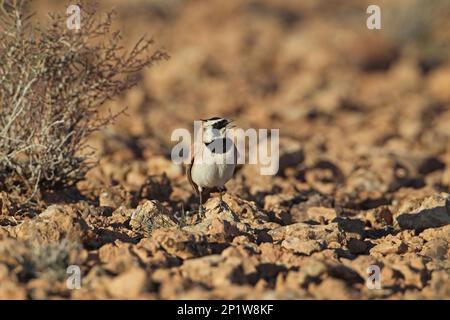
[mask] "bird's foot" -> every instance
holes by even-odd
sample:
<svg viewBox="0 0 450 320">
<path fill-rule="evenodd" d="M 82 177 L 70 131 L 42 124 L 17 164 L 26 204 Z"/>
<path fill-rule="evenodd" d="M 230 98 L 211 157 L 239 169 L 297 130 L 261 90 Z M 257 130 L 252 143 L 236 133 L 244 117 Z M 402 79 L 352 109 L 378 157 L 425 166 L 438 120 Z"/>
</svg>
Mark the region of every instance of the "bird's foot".
<svg viewBox="0 0 450 320">
<path fill-rule="evenodd" d="M 202 205 L 201 205 L 200 204 L 199 209 L 197 219 L 200 223 L 205 216 L 204 211 L 204 209 Z"/>
<path fill-rule="evenodd" d="M 222 211 L 232 211 L 226 202 L 221 199 L 220 200 L 217 206 L 215 207 L 218 208 Z"/>
</svg>

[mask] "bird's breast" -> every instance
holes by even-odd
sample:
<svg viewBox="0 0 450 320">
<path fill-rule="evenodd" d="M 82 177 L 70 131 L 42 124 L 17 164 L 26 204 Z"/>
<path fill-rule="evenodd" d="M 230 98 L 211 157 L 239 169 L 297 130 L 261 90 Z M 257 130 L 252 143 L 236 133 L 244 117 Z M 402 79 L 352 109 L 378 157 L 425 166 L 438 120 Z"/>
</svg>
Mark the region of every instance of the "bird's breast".
<svg viewBox="0 0 450 320">
<path fill-rule="evenodd" d="M 217 148 L 211 148 L 211 144 L 207 145 L 203 145 L 195 156 L 191 170 L 191 178 L 199 187 L 222 187 L 228 180 L 232 178 L 234 172 L 236 160 L 235 152 L 236 152 L 234 144 L 228 145 L 224 152 L 217 152 Z M 216 143 L 217 145 L 221 145 Z"/>
</svg>

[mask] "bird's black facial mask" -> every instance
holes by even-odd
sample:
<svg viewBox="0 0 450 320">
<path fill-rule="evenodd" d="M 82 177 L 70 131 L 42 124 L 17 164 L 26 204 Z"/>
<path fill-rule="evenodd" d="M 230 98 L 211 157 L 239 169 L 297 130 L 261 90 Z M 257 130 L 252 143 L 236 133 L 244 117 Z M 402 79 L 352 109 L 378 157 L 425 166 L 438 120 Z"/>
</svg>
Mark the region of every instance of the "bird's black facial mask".
<svg viewBox="0 0 450 320">
<path fill-rule="evenodd" d="M 227 127 L 227 125 L 231 122 L 225 119 L 222 120 L 213 124 L 212 127 L 213 129 L 220 130 L 220 131 L 225 128 Z"/>
<path fill-rule="evenodd" d="M 203 141 L 206 145 L 206 143 L 210 143 L 216 139 L 222 138 L 225 137 L 228 126 L 232 121 L 225 119 L 214 117 L 214 118 L 203 120 Z"/>
</svg>

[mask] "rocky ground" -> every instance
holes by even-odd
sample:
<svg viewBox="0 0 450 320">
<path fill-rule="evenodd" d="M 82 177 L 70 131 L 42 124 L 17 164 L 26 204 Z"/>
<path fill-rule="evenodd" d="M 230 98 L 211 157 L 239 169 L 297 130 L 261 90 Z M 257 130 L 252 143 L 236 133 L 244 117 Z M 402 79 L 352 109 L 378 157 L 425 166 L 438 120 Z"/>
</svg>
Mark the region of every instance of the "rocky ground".
<svg viewBox="0 0 450 320">
<path fill-rule="evenodd" d="M 17 210 L 4 192 L 0 194 L 0 298 L 33 299 L 60 298 L 90 299 L 111 298 L 178 299 L 182 298 L 275 299 L 450 299 L 450 35 L 449 6 L 446 1 L 434 1 L 432 6 L 424 1 L 379 1 L 383 11 L 383 30 L 370 32 L 365 26 L 367 2 L 361 1 L 130 1 L 102 1 L 103 10 L 115 6 L 120 18 L 117 26 L 125 31 L 125 41 L 131 43 L 144 33 L 151 34 L 171 54 L 171 59 L 143 73 L 139 86 L 107 106 L 114 111 L 128 105 L 128 116 L 121 117 L 114 126 L 91 139 L 101 163 L 74 189 L 46 194 L 48 206 L 41 211 Z M 280 128 L 280 170 L 276 176 L 261 176 L 257 165 L 245 165 L 227 185 L 225 200 L 230 210 L 219 209 L 216 194 L 206 204 L 206 217 L 198 222 L 195 212 L 199 206 L 181 167 L 170 162 L 170 133 L 177 128 L 192 128 L 192 120 L 215 115 L 232 117 L 241 128 Z M 66 287 L 68 265 L 79 265 L 82 273 L 81 289 L 71 290 Z M 381 289 L 369 289 L 366 282 L 370 265 L 381 268 Z M 61 9 L 61 4 L 42 0 L 36 8 L 39 12 Z"/>
</svg>

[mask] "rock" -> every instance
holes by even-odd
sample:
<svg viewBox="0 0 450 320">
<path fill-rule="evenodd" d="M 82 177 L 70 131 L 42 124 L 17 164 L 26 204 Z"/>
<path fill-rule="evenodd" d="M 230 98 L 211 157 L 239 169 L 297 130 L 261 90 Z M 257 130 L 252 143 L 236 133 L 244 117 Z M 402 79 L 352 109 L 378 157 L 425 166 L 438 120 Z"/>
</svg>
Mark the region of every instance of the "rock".
<svg viewBox="0 0 450 320">
<path fill-rule="evenodd" d="M 324 194 L 328 195 L 335 191 L 337 186 L 342 179 L 342 173 L 340 169 L 334 164 L 330 162 L 325 161 L 317 163 L 315 166 L 309 169 L 305 172 L 305 179 L 308 184 L 313 188 Z"/>
<path fill-rule="evenodd" d="M 297 195 L 293 193 L 289 194 L 284 194 L 280 193 L 280 194 L 269 195 L 265 196 L 264 201 L 264 210 L 270 211 L 283 206 L 287 206 L 292 205 L 293 201 L 296 199 Z"/>
<path fill-rule="evenodd" d="M 370 253 L 371 255 L 378 254 L 384 255 L 391 254 L 403 253 L 407 251 L 408 248 L 406 244 L 402 241 L 394 237 L 390 236 L 389 236 L 382 240 L 382 242 L 376 245 L 372 248 L 370 249 Z"/>
<path fill-rule="evenodd" d="M 232 261 L 240 264 L 243 272 L 246 275 L 252 275 L 255 282 L 258 279 L 257 274 L 262 277 L 274 277 L 280 272 L 286 269 L 275 264 L 260 264 L 256 256 L 248 251 L 243 245 L 235 247 L 229 247 L 222 251 L 221 256 L 225 258 L 225 262 L 228 263 Z"/>
<path fill-rule="evenodd" d="M 337 217 L 332 221 L 337 223 L 340 230 L 342 230 L 348 235 L 354 236 L 360 238 L 364 236 L 364 223 L 362 220 L 349 218 Z"/>
<path fill-rule="evenodd" d="M 422 251 L 420 253 L 425 256 L 427 256 L 434 259 L 444 259 L 448 252 L 449 246 L 447 241 L 443 239 L 439 238 L 435 238 L 437 239 L 432 239 L 426 243 L 423 247 Z"/>
<path fill-rule="evenodd" d="M 275 263 L 280 260 L 283 254 L 283 251 L 280 245 L 275 245 L 272 243 L 260 243 L 259 247 L 261 254 L 261 258 L 263 262 L 266 262 Z"/>
<path fill-rule="evenodd" d="M 450 195 L 445 193 L 440 193 L 424 199 L 421 203 L 419 207 L 411 212 L 403 213 L 396 217 L 396 220 L 402 229 L 408 229 L 423 230 L 429 228 L 438 228 L 450 224 Z"/>
<path fill-rule="evenodd" d="M 362 284 L 367 277 L 361 277 L 357 271 L 348 266 L 344 265 L 339 262 L 335 261 L 330 261 L 327 263 L 328 271 L 328 275 L 334 278 L 340 279 L 345 281 L 348 284 Z"/>
<path fill-rule="evenodd" d="M 367 245 L 364 241 L 352 238 L 348 241 L 347 247 L 348 246 L 349 251 L 353 254 L 363 254 L 367 252 Z"/>
<path fill-rule="evenodd" d="M 404 284 L 407 286 L 412 286 L 418 288 L 422 288 L 423 284 L 422 279 L 425 279 L 425 270 L 420 270 L 413 268 L 410 265 L 402 263 L 404 264 L 398 264 L 392 265 L 393 269 L 398 271 L 403 275 L 404 279 Z"/>
<path fill-rule="evenodd" d="M 18 284 L 10 280 L 4 280 L 6 281 L 2 281 L 0 288 L 0 300 L 23 300 L 27 299 L 27 296 L 26 289 Z"/>
<path fill-rule="evenodd" d="M 279 152 L 280 157 L 279 158 L 279 171 L 280 173 L 284 172 L 284 169 L 291 167 L 295 167 L 301 163 L 304 159 L 304 152 L 301 145 L 297 140 L 293 139 L 285 138 L 281 138 L 279 146 L 280 147 Z"/>
<path fill-rule="evenodd" d="M 255 264 L 255 267 L 257 271 L 257 279 L 258 277 L 260 282 L 262 280 L 267 281 L 264 279 L 277 279 L 281 276 L 287 272 L 287 271 L 286 267 L 281 264 L 272 264 L 262 263 L 260 264 Z M 248 276 L 249 281 L 254 281 L 254 280 L 251 273 L 249 274 L 248 269 L 244 268 L 244 272 L 249 275 Z M 256 256 L 254 259 L 257 260 Z"/>
<path fill-rule="evenodd" d="M 382 243 L 377 245 L 370 250 L 370 254 L 373 254 L 378 253 L 384 255 L 390 254 L 394 254 L 399 253 L 402 245 L 394 242 L 384 242 Z"/>
<path fill-rule="evenodd" d="M 378 265 L 381 269 L 382 265 L 378 260 L 378 259 L 372 256 L 366 255 L 360 255 L 353 259 L 351 259 L 341 258 L 341 262 L 342 262 L 344 266 L 346 266 L 358 273 L 361 278 L 366 279 L 368 276 L 367 268 L 372 265 Z"/>
<path fill-rule="evenodd" d="M 30 294 L 31 299 L 36 300 L 41 300 L 48 299 L 48 296 L 52 289 L 52 284 L 46 279 L 41 279 L 43 278 L 39 279 L 34 279 L 30 280 L 27 284 L 27 290 Z"/>
<path fill-rule="evenodd" d="M 131 188 L 135 190 L 142 186 L 146 183 L 147 179 L 146 173 L 145 170 L 140 162 L 133 162 L 130 167 L 130 170 L 126 173 L 126 177 L 125 178 L 126 184 L 130 185 Z"/>
<path fill-rule="evenodd" d="M 450 242 L 450 225 L 449 225 L 439 228 L 433 228 L 427 229 L 420 233 L 419 236 L 426 241 L 431 241 L 432 239 L 439 238 L 445 239 L 448 242 Z"/>
<path fill-rule="evenodd" d="M 432 259 L 428 261 L 427 260 L 426 266 L 427 270 L 433 271 L 440 270 L 450 270 L 450 260 L 448 259 L 439 260 L 437 259 Z"/>
<path fill-rule="evenodd" d="M 447 299 L 450 295 L 450 272 L 447 270 L 441 270 L 439 271 L 435 271 L 431 274 L 430 287 L 432 296 L 436 298 L 437 299 Z"/>
<path fill-rule="evenodd" d="M 131 244 L 126 243 L 116 240 L 115 242 L 103 245 L 98 251 L 98 257 L 100 261 L 104 266 L 105 269 L 111 272 L 116 273 L 121 273 L 127 270 L 139 265 L 139 260 L 137 256 L 132 252 L 131 248 Z"/>
<path fill-rule="evenodd" d="M 140 268 L 134 268 L 127 271 L 112 279 L 107 285 L 107 289 L 109 293 L 113 298 L 130 299 L 136 299 L 145 289 L 147 285 L 146 280 L 147 277 L 145 271 Z"/>
<path fill-rule="evenodd" d="M 235 283 L 245 283 L 245 278 L 241 259 L 227 259 L 219 255 L 210 255 L 204 257 L 186 260 L 180 269 L 186 277 L 198 282 L 219 287 L 225 287 Z"/>
<path fill-rule="evenodd" d="M 354 55 L 355 63 L 365 70 L 386 70 L 395 61 L 398 56 L 397 46 L 385 39 L 376 35 L 372 35 L 364 38 L 364 45 L 359 37 L 355 39 L 352 45 L 352 54 Z"/>
<path fill-rule="evenodd" d="M 151 235 L 154 230 L 161 228 L 169 228 L 177 226 L 176 222 L 169 216 L 168 212 L 163 205 L 159 202 L 155 200 L 146 200 L 136 208 L 131 217 L 130 226 L 135 230 L 142 233 L 147 236 Z"/>
<path fill-rule="evenodd" d="M 429 75 L 428 82 L 428 89 L 431 94 L 441 102 L 445 103 L 450 101 L 450 94 L 447 90 L 450 82 L 450 68 L 449 67 L 445 68 L 440 68 L 434 71 Z"/>
<path fill-rule="evenodd" d="M 295 237 L 288 236 L 282 243 L 281 246 L 289 250 L 293 250 L 294 252 L 307 255 L 311 255 L 313 252 L 317 252 L 321 250 L 322 249 L 322 245 L 320 241 L 315 240 L 311 240 L 303 241 Z"/>
<path fill-rule="evenodd" d="M 321 194 L 315 193 L 308 196 L 306 200 L 292 206 L 290 210 L 290 214 L 293 222 L 304 222 L 308 220 L 312 220 L 323 224 L 330 221 L 326 219 L 334 219 L 334 214 L 331 210 L 335 210 L 331 208 L 333 205 L 333 200 L 329 197 L 323 195 Z M 309 211 L 310 207 L 313 210 Z"/>
<path fill-rule="evenodd" d="M 88 229 L 87 225 L 83 218 L 71 208 L 68 206 L 64 206 L 52 205 L 34 219 L 25 221 L 13 229 L 13 236 L 21 241 L 30 241 L 44 243 L 60 242 L 64 239 L 75 242 L 81 242 Z"/>
<path fill-rule="evenodd" d="M 420 256 L 416 254 L 413 253 L 409 254 L 409 253 L 402 256 L 404 257 L 411 268 L 418 270 L 426 269 L 426 265 L 425 262 L 427 259 Z"/>
<path fill-rule="evenodd" d="M 328 249 L 338 249 L 342 248 L 342 245 L 340 243 L 332 241 L 333 242 L 329 242 L 327 246 Z"/>
<path fill-rule="evenodd" d="M 263 222 L 270 221 L 266 213 L 265 213 L 258 207 L 254 201 L 245 200 L 237 196 L 232 194 L 226 193 L 223 197 L 223 199 L 228 205 L 230 209 L 233 214 L 233 220 L 244 222 L 248 221 L 265 223 Z M 208 208 L 217 208 L 218 203 L 219 199 L 214 199 L 214 201 L 208 201 L 207 204 Z M 225 212 L 218 212 L 219 216 Z"/>
<path fill-rule="evenodd" d="M 7 265 L 3 263 L 0 263 L 0 282 L 4 281 L 5 280 L 9 277 L 9 271 Z"/>
<path fill-rule="evenodd" d="M 307 278 L 306 274 L 302 273 L 299 271 L 289 271 L 286 276 L 285 279 L 277 280 L 277 288 L 276 286 L 277 291 L 295 290 L 300 288 L 304 286 L 307 282 Z"/>
<path fill-rule="evenodd" d="M 173 190 L 171 182 L 165 172 L 161 175 L 156 175 L 148 177 L 145 181 L 140 190 L 140 198 L 147 199 L 155 199 L 161 201 L 168 201 Z"/>
<path fill-rule="evenodd" d="M 327 271 L 328 268 L 326 264 L 322 261 L 318 260 L 314 258 L 310 258 L 301 266 L 300 271 L 309 277 L 316 278 L 320 276 Z"/>
<path fill-rule="evenodd" d="M 204 235 L 192 233 L 185 230 L 176 229 L 172 230 L 158 229 L 152 234 L 151 238 L 154 242 L 165 250 L 165 251 L 182 259 L 188 259 L 212 253 L 207 245 L 207 239 Z"/>
<path fill-rule="evenodd" d="M 170 178 L 179 177 L 183 173 L 183 169 L 180 165 L 176 164 L 168 158 L 164 156 L 152 155 L 154 156 L 149 157 L 146 163 L 147 172 L 153 175 L 161 175 L 166 174 Z"/>
<path fill-rule="evenodd" d="M 383 208 L 379 211 L 379 215 L 382 220 L 383 221 L 389 225 L 393 225 L 394 220 L 393 219 L 393 215 L 391 211 L 387 208 Z"/>
<path fill-rule="evenodd" d="M 111 208 L 116 209 L 122 205 L 123 203 L 127 201 L 129 196 L 126 191 L 122 187 L 118 186 L 114 186 L 110 188 L 101 192 L 99 196 L 99 205 L 102 207 L 107 207 Z"/>
<path fill-rule="evenodd" d="M 312 207 L 307 210 L 307 214 L 309 218 L 315 221 L 320 221 L 325 222 L 323 221 L 329 222 L 336 218 L 337 216 L 336 210 L 334 208 L 318 207 Z"/>
<path fill-rule="evenodd" d="M 348 286 L 344 281 L 333 278 L 326 278 L 318 285 L 314 285 L 310 286 L 310 290 L 309 291 L 313 294 L 316 299 L 335 299 L 340 300 L 357 299 L 357 292 L 352 288 Z"/>
<path fill-rule="evenodd" d="M 226 238 L 231 239 L 241 234 L 241 232 L 238 227 L 236 222 L 233 221 L 223 220 L 219 218 L 214 218 L 211 223 L 211 225 L 210 232 L 214 234 L 220 234 L 225 236 Z"/>
<path fill-rule="evenodd" d="M 110 216 L 108 220 L 109 220 L 110 224 L 113 224 L 125 226 L 126 222 L 129 221 L 131 216 L 133 211 L 129 209 L 127 209 L 123 206 L 118 206 L 117 210 L 113 211 L 111 217 Z"/>
<path fill-rule="evenodd" d="M 403 278 L 402 274 L 401 273 L 390 266 L 384 266 L 381 270 L 380 279 L 382 279 L 381 281 L 381 285 L 383 288 L 386 287 L 400 286 L 402 284 Z"/>
<path fill-rule="evenodd" d="M 416 253 L 421 251 L 424 243 L 424 241 L 422 238 L 418 237 L 413 237 L 405 241 L 405 243 L 406 243 L 408 247 L 408 251 L 412 252 L 416 252 Z"/>
<path fill-rule="evenodd" d="M 177 270 L 157 269 L 151 275 L 153 281 L 159 285 L 159 295 L 157 295 L 163 299 L 172 299 L 176 297 L 179 298 L 190 288 L 195 288 L 199 286 L 198 284 L 191 284 L 190 280 L 183 277 L 178 269 Z"/>
<path fill-rule="evenodd" d="M 269 231 L 268 234 L 272 237 L 274 241 L 284 240 L 286 237 L 290 236 L 295 237 L 302 241 L 313 240 L 320 240 L 326 243 L 334 242 L 343 243 L 346 234 L 340 231 L 337 223 L 331 223 L 327 225 L 312 225 L 304 223 L 296 223 L 289 225 L 276 228 Z"/>
<path fill-rule="evenodd" d="M 121 165 L 121 163 L 116 160 L 108 159 L 101 159 L 99 163 L 99 167 L 103 175 L 107 177 L 113 181 L 121 181 L 121 182 L 125 180 L 126 174 L 129 170 L 129 165 Z M 124 150 L 118 154 L 125 156 L 123 158 L 133 157 L 129 150 Z"/>
<path fill-rule="evenodd" d="M 421 289 L 426 284 L 428 277 L 429 279 L 428 271 L 425 266 L 425 259 L 411 253 L 407 253 L 403 255 L 391 255 L 382 259 L 384 265 L 382 269 L 381 280 L 383 286 L 392 286 L 413 287 Z"/>
<path fill-rule="evenodd" d="M 216 197 L 215 198 L 209 199 L 204 206 L 205 212 L 205 216 L 207 220 L 211 220 L 215 218 L 218 218 L 224 220 L 236 222 L 240 221 L 239 217 L 238 216 L 232 209 L 232 208 L 226 210 L 222 210 L 220 207 L 220 199 Z"/>
</svg>

